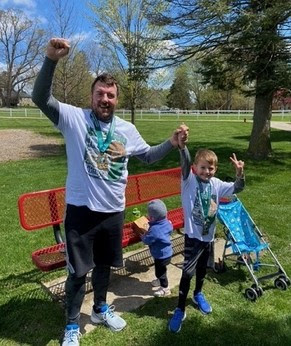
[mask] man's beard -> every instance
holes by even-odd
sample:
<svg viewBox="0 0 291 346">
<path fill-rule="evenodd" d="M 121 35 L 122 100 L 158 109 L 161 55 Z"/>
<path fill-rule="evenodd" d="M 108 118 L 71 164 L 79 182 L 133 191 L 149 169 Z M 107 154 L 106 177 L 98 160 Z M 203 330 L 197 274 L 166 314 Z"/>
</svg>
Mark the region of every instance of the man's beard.
<svg viewBox="0 0 291 346">
<path fill-rule="evenodd" d="M 107 123 L 109 123 L 112 119 L 114 113 L 114 109 L 113 111 L 112 109 L 108 115 L 105 115 L 101 112 L 99 112 L 97 107 L 92 108 L 92 109 L 94 113 L 96 118 L 101 121 Z"/>
</svg>

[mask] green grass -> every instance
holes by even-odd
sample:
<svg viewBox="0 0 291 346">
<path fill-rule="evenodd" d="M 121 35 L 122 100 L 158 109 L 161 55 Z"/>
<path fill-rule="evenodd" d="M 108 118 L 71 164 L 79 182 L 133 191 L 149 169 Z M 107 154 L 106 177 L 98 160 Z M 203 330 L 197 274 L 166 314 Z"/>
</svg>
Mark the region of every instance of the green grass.
<svg viewBox="0 0 291 346">
<path fill-rule="evenodd" d="M 187 308 L 187 318 L 184 323 L 182 331 L 177 335 L 170 334 L 167 330 L 167 322 L 177 303 L 178 287 L 170 298 L 162 299 L 154 299 L 135 311 L 124 313 L 128 326 L 123 332 L 114 334 L 101 326 L 82 338 L 81 345 L 143 345 L 152 346 L 168 344 L 175 345 L 226 345 L 291 345 L 291 288 L 285 292 L 274 289 L 271 279 L 264 286 L 264 295 L 255 303 L 248 302 L 243 296 L 243 290 L 251 284 L 248 274 L 244 269 L 238 270 L 231 269 L 222 274 L 208 273 L 205 285 L 205 292 L 213 307 L 213 313 L 205 318 L 192 307 L 189 296 Z M 51 299 L 42 286 L 42 282 L 65 274 L 64 269 L 53 273 L 41 273 L 32 265 L 30 255 L 33 250 L 52 244 L 52 235 L 50 230 L 28 233 L 21 229 L 18 219 L 17 200 L 21 193 L 65 185 L 66 161 L 64 148 L 61 144 L 59 156 L 49 157 L 44 154 L 42 158 L 0 164 L 1 212 L 0 241 L 0 345 L 58 345 L 64 325 L 64 312 L 62 307 Z M 257 162 L 246 158 L 246 151 L 251 130 L 251 123 L 233 122 L 194 121 L 189 123 L 190 129 L 189 149 L 192 154 L 200 147 L 207 147 L 213 149 L 219 157 L 218 177 L 223 178 L 234 173 L 228 157 L 234 152 L 246 162 L 246 188 L 239 196 L 256 223 L 267 236 L 272 250 L 287 272 L 291 277 L 291 223 L 290 219 L 291 201 L 291 193 L 289 188 L 291 165 L 291 133 L 272 129 L 271 138 L 275 156 L 267 161 Z M 179 121 L 164 122 L 137 121 L 137 127 L 147 142 L 154 145 L 169 137 Z M 47 120 L 15 119 L 0 119 L 0 136 L 2 129 L 17 128 L 29 129 L 50 136 L 60 136 Z M 132 158 L 129 164 L 130 174 L 175 167 L 179 165 L 179 156 L 177 151 L 172 151 L 164 160 L 148 166 Z M 166 201 L 169 208 L 178 206 L 180 202 L 179 198 L 171 198 Z M 130 209 L 126 215 L 127 220 L 132 217 Z"/>
</svg>

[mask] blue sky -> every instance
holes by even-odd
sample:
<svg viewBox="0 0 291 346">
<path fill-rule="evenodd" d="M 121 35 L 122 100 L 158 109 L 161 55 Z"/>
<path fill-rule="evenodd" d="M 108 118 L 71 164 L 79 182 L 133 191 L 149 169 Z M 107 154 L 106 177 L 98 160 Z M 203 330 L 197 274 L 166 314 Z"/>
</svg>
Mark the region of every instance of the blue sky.
<svg viewBox="0 0 291 346">
<path fill-rule="evenodd" d="M 49 19 L 51 15 L 52 11 L 52 0 L 0 0 L 0 9 L 6 9 L 11 8 L 17 10 L 22 10 L 31 19 L 37 18 L 44 26 L 48 25 Z M 89 22 L 86 18 L 85 14 L 87 9 L 86 4 L 89 0 L 69 0 L 69 4 L 74 6 L 75 13 L 78 13 L 78 21 L 79 23 L 78 28 L 79 32 L 85 35 L 92 36 L 92 29 Z M 78 34 L 78 32 L 75 33 Z"/>
<path fill-rule="evenodd" d="M 50 23 L 50 19 L 52 18 L 53 0 L 0 0 L 0 10 L 6 10 L 9 8 L 16 10 L 22 10 L 31 20 L 35 19 L 39 20 L 41 24 L 44 28 L 48 27 Z M 86 12 L 89 12 L 87 4 L 89 0 L 62 0 L 62 4 L 68 2 L 70 7 L 72 4 L 74 8 L 74 15 L 73 20 L 78 20 L 78 25 L 76 30 L 73 35 L 79 37 L 81 37 L 83 42 L 90 42 L 96 39 L 96 31 L 92 27 L 90 22 L 86 17 Z M 158 79 L 165 80 L 165 85 L 161 85 L 162 88 L 168 87 L 169 83 L 169 72 L 167 69 L 162 69 L 155 72 L 154 75 L 159 75 Z M 71 40 L 75 37 L 65 37 Z M 52 36 L 57 36 L 57 34 L 53 32 Z M 2 66 L 0 61 L 0 71 Z M 171 80 L 173 76 L 171 76 L 170 80 Z"/>
</svg>

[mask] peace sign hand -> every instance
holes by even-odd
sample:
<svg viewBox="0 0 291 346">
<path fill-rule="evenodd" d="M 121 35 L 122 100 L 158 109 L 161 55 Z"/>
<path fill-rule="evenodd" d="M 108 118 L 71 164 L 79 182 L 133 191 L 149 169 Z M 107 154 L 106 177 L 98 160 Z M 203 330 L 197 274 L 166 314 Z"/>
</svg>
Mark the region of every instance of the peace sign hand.
<svg viewBox="0 0 291 346">
<path fill-rule="evenodd" d="M 236 154 L 234 152 L 233 155 L 230 159 L 232 162 L 236 170 L 236 176 L 238 177 L 242 177 L 244 173 L 244 161 L 240 160 L 237 160 Z"/>
</svg>

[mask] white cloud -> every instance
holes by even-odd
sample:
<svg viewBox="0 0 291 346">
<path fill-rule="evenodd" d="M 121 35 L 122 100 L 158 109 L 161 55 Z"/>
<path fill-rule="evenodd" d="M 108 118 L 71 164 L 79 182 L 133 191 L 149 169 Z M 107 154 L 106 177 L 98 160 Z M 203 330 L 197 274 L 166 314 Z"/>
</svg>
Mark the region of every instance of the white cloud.
<svg viewBox="0 0 291 346">
<path fill-rule="evenodd" d="M 36 1 L 32 0 L 10 0 L 9 3 L 10 6 L 12 7 L 14 5 L 16 6 L 29 8 L 31 9 L 36 8 Z M 6 0 L 4 0 L 4 3 L 8 3 L 8 1 Z"/>
<path fill-rule="evenodd" d="M 16 11 L 19 10 L 23 11 L 26 16 L 32 20 L 36 20 L 40 22 L 40 23 L 47 24 L 48 20 L 47 19 L 43 14 L 42 16 L 42 12 L 38 13 L 37 8 L 37 0 L 0 0 L 0 10 L 2 6 L 4 9 L 8 9 L 8 8 L 12 9 Z"/>
<path fill-rule="evenodd" d="M 83 42 L 90 38 L 92 35 L 92 33 L 83 31 L 84 32 L 82 32 L 77 33 L 73 35 L 68 39 L 72 42 L 81 42 L 79 41 Z"/>
<path fill-rule="evenodd" d="M 0 72 L 5 71 L 6 71 L 7 66 L 6 65 L 6 64 L 0 62 Z"/>
</svg>

